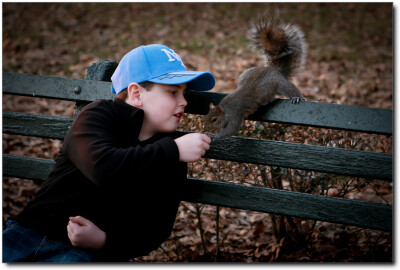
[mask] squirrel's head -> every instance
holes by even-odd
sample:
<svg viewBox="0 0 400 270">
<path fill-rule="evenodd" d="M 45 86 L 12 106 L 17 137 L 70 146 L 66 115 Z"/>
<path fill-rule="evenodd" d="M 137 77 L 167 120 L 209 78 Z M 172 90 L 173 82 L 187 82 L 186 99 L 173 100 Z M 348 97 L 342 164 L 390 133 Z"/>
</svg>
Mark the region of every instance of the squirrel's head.
<svg viewBox="0 0 400 270">
<path fill-rule="evenodd" d="M 205 131 L 210 132 L 216 133 L 218 131 L 222 128 L 222 122 L 224 114 L 224 112 L 221 106 L 214 106 L 211 102 L 209 107 L 210 109 L 208 113 L 204 118 L 205 125 L 204 128 Z"/>
</svg>

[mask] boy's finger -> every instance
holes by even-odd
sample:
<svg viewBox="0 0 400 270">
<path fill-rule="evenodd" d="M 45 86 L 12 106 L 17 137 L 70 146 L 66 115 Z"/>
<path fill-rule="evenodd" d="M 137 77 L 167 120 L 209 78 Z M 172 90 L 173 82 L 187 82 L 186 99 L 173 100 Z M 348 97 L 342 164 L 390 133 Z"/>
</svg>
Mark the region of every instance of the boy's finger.
<svg viewBox="0 0 400 270">
<path fill-rule="evenodd" d="M 204 143 L 203 146 L 205 150 L 209 150 L 210 149 L 210 145 L 206 143 Z"/>
<path fill-rule="evenodd" d="M 211 143 L 211 138 L 208 136 L 204 134 L 202 134 L 203 136 L 202 137 L 203 141 L 209 144 Z"/>
<path fill-rule="evenodd" d="M 74 228 L 73 224 L 75 223 L 69 222 L 67 226 L 68 235 L 72 235 L 74 232 Z"/>
<path fill-rule="evenodd" d="M 86 223 L 86 219 L 80 216 L 76 216 L 74 217 L 70 217 L 70 221 L 74 223 L 76 223 L 82 226 L 86 225 L 87 221 Z"/>
<path fill-rule="evenodd" d="M 69 227 L 72 232 L 76 232 L 78 229 L 78 228 L 82 226 L 81 224 L 70 221 L 67 227 L 69 226 Z"/>
</svg>

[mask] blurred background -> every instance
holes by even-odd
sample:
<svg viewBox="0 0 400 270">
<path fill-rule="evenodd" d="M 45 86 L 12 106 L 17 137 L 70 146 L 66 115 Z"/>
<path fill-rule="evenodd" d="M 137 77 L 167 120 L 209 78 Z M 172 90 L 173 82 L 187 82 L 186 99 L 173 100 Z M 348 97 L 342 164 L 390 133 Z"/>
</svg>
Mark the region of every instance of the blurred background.
<svg viewBox="0 0 400 270">
<path fill-rule="evenodd" d="M 246 69 L 263 63 L 262 58 L 252 53 L 248 46 L 247 32 L 251 23 L 266 11 L 279 9 L 282 21 L 299 25 L 305 34 L 308 50 L 304 71 L 293 79 L 308 101 L 321 102 L 393 109 L 393 3 L 137 3 L 3 3 L 3 71 L 77 78 L 83 78 L 87 67 L 100 60 L 118 61 L 130 50 L 143 44 L 162 43 L 174 49 L 182 58 L 189 70 L 203 70 L 213 72 L 218 83 L 212 91 L 229 93 L 236 88 L 236 79 Z M 308 221 L 299 221 L 299 230 L 276 234 L 276 227 L 282 217 L 233 209 L 191 204 L 182 202 L 172 235 L 159 249 L 146 256 L 133 260 L 142 262 L 201 261 L 236 261 L 247 262 L 270 261 L 392 261 L 392 234 L 340 225 Z M 240 136 L 257 136 L 261 138 L 387 153 L 392 153 L 392 137 L 297 127 L 280 124 L 263 124 L 262 130 L 254 128 L 255 124 L 247 120 L 247 128 Z M 392 204 L 392 183 L 349 178 L 339 181 L 333 176 L 324 176 L 325 186 L 322 191 L 325 195 Z M 257 179 L 263 172 L 272 170 L 263 166 L 206 160 L 191 165 L 190 174 L 205 179 L 258 185 Z M 73 117 L 74 107 L 70 102 L 2 95 L 3 110 L 8 110 Z M 21 154 L 53 159 L 61 145 L 60 141 L 3 134 L 3 153 Z M 21 210 L 41 184 L 3 177 L 3 223 Z M 180 128 L 188 130 L 201 130 L 198 119 L 186 117 Z M 293 232 L 302 239 L 301 244 L 293 242 Z M 217 230 L 215 221 L 218 216 L 220 223 Z M 320 188 L 309 193 L 322 193 Z M 221 175 L 232 175 L 222 180 Z M 302 180 L 299 176 L 296 180 L 300 184 Z"/>
</svg>

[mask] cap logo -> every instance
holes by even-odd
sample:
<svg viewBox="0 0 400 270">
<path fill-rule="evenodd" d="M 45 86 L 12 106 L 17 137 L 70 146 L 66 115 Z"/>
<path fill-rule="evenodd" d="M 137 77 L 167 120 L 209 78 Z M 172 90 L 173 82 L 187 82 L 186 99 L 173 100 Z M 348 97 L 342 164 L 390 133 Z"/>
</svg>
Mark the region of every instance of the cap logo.
<svg viewBox="0 0 400 270">
<path fill-rule="evenodd" d="M 176 53 L 172 50 L 162 49 L 160 50 L 162 51 L 167 55 L 168 59 L 169 62 L 176 61 L 176 60 L 180 62 L 182 66 L 186 68 L 182 61 L 181 57 Z"/>
</svg>

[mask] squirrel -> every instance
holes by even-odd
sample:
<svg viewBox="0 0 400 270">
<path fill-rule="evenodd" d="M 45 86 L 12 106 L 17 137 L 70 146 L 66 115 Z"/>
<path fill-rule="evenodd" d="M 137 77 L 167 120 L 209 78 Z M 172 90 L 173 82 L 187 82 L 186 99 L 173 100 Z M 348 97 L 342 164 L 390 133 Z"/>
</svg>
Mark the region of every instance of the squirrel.
<svg viewBox="0 0 400 270">
<path fill-rule="evenodd" d="M 296 25 L 282 24 L 279 19 L 279 15 L 277 12 L 273 15 L 268 17 L 266 15 L 253 24 L 249 32 L 250 45 L 252 45 L 253 51 L 264 56 L 264 66 L 253 67 L 246 70 L 239 76 L 237 89 L 223 98 L 217 107 L 210 103 L 210 110 L 204 118 L 205 126 L 205 130 L 215 133 L 222 128 L 218 134 L 213 136 L 213 140 L 221 139 L 234 135 L 238 133 L 245 118 L 256 111 L 259 107 L 273 101 L 276 94 L 287 96 L 292 103 L 296 104 L 305 99 L 301 94 L 297 87 L 287 80 L 294 76 L 296 72 L 303 68 L 306 55 L 306 45 L 303 32 Z"/>
</svg>

